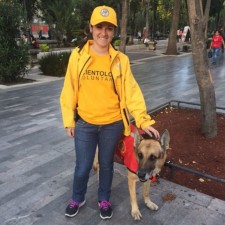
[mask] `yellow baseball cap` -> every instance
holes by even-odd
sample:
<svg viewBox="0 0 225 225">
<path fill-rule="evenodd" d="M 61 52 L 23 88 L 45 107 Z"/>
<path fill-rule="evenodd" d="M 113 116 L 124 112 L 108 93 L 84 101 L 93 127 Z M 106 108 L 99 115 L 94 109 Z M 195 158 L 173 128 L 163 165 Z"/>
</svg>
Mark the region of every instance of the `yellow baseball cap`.
<svg viewBox="0 0 225 225">
<path fill-rule="evenodd" d="M 92 25 L 96 25 L 102 22 L 108 22 L 116 26 L 117 28 L 117 18 L 115 10 L 113 8 L 106 6 L 97 6 L 93 11 L 91 16 L 90 23 Z"/>
</svg>

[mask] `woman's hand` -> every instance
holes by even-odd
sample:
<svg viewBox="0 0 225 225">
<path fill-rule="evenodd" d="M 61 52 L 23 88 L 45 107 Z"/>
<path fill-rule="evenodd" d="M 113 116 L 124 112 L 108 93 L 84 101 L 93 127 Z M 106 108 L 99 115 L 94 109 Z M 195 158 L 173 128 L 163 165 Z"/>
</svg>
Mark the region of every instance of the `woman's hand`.
<svg viewBox="0 0 225 225">
<path fill-rule="evenodd" d="M 150 136 L 152 137 L 154 135 L 155 138 L 158 139 L 160 138 L 160 134 L 159 133 L 156 129 L 151 126 L 146 127 L 145 129 L 143 129 L 145 132 L 146 133 Z"/>
<path fill-rule="evenodd" d="M 70 138 L 74 137 L 74 127 L 66 127 L 66 131 L 69 137 L 72 137 Z"/>
</svg>

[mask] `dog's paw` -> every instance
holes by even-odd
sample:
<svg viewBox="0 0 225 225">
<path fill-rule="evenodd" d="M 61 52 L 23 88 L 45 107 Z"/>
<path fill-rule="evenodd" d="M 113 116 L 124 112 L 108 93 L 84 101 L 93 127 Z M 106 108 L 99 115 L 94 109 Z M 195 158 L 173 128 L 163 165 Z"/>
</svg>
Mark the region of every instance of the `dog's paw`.
<svg viewBox="0 0 225 225">
<path fill-rule="evenodd" d="M 132 209 L 131 214 L 134 220 L 139 220 L 143 217 L 142 216 L 139 210 L 139 209 L 135 209 L 137 210 L 133 210 Z"/>
<path fill-rule="evenodd" d="M 154 203 L 151 201 L 149 200 L 145 202 L 146 206 L 152 210 L 158 210 L 158 206 Z"/>
</svg>

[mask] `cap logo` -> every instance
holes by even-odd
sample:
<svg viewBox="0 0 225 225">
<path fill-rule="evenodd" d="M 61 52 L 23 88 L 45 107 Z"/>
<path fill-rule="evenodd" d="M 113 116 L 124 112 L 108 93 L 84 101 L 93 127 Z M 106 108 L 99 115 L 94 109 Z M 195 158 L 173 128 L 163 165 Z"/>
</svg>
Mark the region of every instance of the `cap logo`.
<svg viewBox="0 0 225 225">
<path fill-rule="evenodd" d="M 108 9 L 105 8 L 100 11 L 101 16 L 105 17 L 109 16 L 109 12 Z"/>
</svg>

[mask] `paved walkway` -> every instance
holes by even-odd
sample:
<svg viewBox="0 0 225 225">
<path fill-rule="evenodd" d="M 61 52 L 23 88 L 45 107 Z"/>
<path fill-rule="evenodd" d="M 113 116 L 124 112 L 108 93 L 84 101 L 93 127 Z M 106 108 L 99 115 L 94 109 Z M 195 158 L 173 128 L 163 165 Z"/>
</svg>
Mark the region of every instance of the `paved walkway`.
<svg viewBox="0 0 225 225">
<path fill-rule="evenodd" d="M 71 194 L 72 181 L 74 166 L 74 159 L 73 140 L 68 138 L 62 126 L 59 102 L 60 91 L 63 83 L 63 79 L 56 80 L 39 76 L 39 72 L 36 67 L 28 77 L 39 78 L 39 82 L 24 86 L 0 87 L 0 225 L 93 225 L 107 224 L 126 225 L 136 224 L 155 225 L 225 225 L 225 201 L 217 199 L 162 179 L 160 184 L 155 184 L 151 189 L 152 200 L 159 205 L 159 210 L 154 212 L 147 209 L 142 200 L 140 192 L 141 187 L 138 183 L 138 201 L 143 218 L 140 222 L 133 221 L 130 215 L 129 197 L 127 188 L 126 169 L 116 164 L 111 199 L 114 212 L 113 218 L 108 221 L 102 221 L 99 216 L 97 204 L 97 178 L 93 171 L 90 176 L 87 195 L 87 203 L 76 217 L 69 219 L 64 217 L 64 211 Z M 126 52 L 130 57 L 133 72 L 144 94 L 149 110 L 173 99 L 199 103 L 198 89 L 194 74 L 191 54 L 182 54 L 178 56 L 166 56 L 162 54 L 165 50 L 164 42 L 159 41 L 157 52 L 149 51 L 144 48 L 138 49 L 130 49 Z M 215 86 L 217 106 L 225 106 L 224 89 L 225 63 L 223 55 L 216 66 L 211 69 Z M 162 197 L 168 193 L 177 196 L 172 202 L 163 202 Z"/>
</svg>

